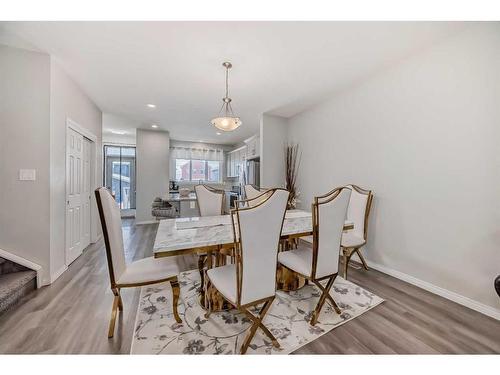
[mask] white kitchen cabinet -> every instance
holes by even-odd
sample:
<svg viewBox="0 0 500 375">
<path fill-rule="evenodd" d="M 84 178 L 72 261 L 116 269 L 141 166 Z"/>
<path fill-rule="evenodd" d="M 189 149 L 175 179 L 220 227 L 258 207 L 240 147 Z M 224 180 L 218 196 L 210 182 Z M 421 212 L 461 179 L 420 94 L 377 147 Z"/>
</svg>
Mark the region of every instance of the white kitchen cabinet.
<svg viewBox="0 0 500 375">
<path fill-rule="evenodd" d="M 260 157 L 260 136 L 256 135 L 246 140 L 245 142 L 247 145 L 247 159 L 254 159 L 258 157 Z"/>
<path fill-rule="evenodd" d="M 247 156 L 247 145 L 239 148 L 232 151 L 228 152 L 226 159 L 227 167 L 227 177 L 239 177 L 240 173 L 242 172 L 243 166 Z"/>
</svg>

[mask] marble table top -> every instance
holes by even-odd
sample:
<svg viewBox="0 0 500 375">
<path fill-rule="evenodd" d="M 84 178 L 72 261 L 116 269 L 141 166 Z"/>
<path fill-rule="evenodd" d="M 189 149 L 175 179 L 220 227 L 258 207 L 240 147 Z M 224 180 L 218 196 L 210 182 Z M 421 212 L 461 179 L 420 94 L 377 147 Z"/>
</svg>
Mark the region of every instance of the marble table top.
<svg viewBox="0 0 500 375">
<path fill-rule="evenodd" d="M 193 252 L 194 253 L 201 249 L 211 246 L 232 244 L 234 240 L 233 235 L 233 229 L 229 215 L 222 215 L 220 216 L 214 216 L 194 218 L 169 219 L 161 220 L 157 232 L 153 249 L 154 257 L 160 257 L 171 256 Z M 283 224 L 282 237 L 296 236 L 296 237 L 312 235 L 312 218 L 311 213 L 304 211 L 294 210 L 287 213 Z M 345 229 L 352 229 L 353 224 L 346 221 Z M 194 222 L 198 223 L 194 227 L 184 224 L 176 224 Z"/>
</svg>

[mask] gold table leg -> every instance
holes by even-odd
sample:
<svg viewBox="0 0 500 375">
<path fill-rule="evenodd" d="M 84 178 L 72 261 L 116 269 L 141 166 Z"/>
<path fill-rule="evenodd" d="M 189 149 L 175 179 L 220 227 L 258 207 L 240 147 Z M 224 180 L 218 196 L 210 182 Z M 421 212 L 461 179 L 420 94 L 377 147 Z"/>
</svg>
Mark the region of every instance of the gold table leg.
<svg viewBox="0 0 500 375">
<path fill-rule="evenodd" d="M 277 273 L 277 289 L 285 291 L 294 291 L 299 289 L 306 285 L 306 279 L 294 272 L 278 264 Z M 280 244 L 280 251 L 287 251 L 297 247 L 298 242 L 293 239 L 289 240 L 282 240 Z"/>
<path fill-rule="evenodd" d="M 206 274 L 207 270 L 212 268 L 214 266 L 221 266 L 226 264 L 226 255 L 220 251 L 212 252 L 214 251 L 207 251 L 206 258 L 206 262 L 199 261 L 198 263 L 200 275 L 203 275 L 201 279 L 201 285 L 199 298 L 199 302 L 202 308 L 208 310 L 210 305 L 210 311 L 217 311 L 228 310 L 232 308 L 231 306 L 214 287 L 212 287 Z"/>
</svg>

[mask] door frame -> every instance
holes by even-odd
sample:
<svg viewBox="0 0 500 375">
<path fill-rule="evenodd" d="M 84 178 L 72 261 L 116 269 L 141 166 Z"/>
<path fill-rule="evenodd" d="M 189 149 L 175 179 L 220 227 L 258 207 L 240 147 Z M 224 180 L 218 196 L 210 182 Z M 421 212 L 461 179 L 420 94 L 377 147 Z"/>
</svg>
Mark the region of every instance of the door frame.
<svg viewBox="0 0 500 375">
<path fill-rule="evenodd" d="M 97 144 L 98 139 L 96 135 L 73 120 L 67 116 L 66 120 L 65 139 L 65 188 L 64 205 L 65 209 L 64 228 L 65 228 L 64 233 L 65 238 L 64 242 L 65 260 L 66 267 L 68 264 L 66 251 L 67 247 L 66 229 L 67 221 L 66 202 L 68 193 L 67 188 L 67 157 L 68 147 L 67 143 L 68 129 L 72 129 L 91 141 L 90 179 L 91 191 L 97 188 L 98 177 L 97 172 L 98 149 Z M 90 207 L 90 243 L 96 243 L 99 239 L 98 230 L 97 209 L 95 201 L 95 196 L 91 192 Z"/>
<path fill-rule="evenodd" d="M 121 155 L 121 149 L 124 148 L 133 148 L 135 153 L 134 162 L 134 189 L 135 207 L 130 209 L 137 210 L 137 198 L 136 194 L 137 190 L 137 149 L 136 145 L 128 144 L 112 143 L 108 142 L 104 143 L 103 141 L 102 148 L 102 186 L 107 187 L 106 182 L 106 178 L 107 178 L 106 174 L 107 170 L 106 159 L 106 147 L 111 147 L 120 148 L 120 155 Z M 121 156 L 120 157 L 120 162 L 122 158 Z M 122 210 L 120 206 L 120 211 Z"/>
</svg>

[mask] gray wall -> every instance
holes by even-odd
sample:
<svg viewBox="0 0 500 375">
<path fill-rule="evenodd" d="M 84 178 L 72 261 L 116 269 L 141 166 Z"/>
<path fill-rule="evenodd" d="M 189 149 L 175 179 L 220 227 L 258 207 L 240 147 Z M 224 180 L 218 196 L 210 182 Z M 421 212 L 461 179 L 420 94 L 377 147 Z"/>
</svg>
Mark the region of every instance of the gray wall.
<svg viewBox="0 0 500 375">
<path fill-rule="evenodd" d="M 137 178 L 136 199 L 136 222 L 138 223 L 151 221 L 155 219 L 151 215 L 151 204 L 154 198 L 160 196 L 167 196 L 169 189 L 169 154 L 170 140 L 168 132 L 160 131 L 153 131 L 141 129 L 137 129 L 136 136 L 136 159 L 137 170 L 136 174 Z"/>
<path fill-rule="evenodd" d="M 50 174 L 51 246 L 51 274 L 53 280 L 65 267 L 65 236 L 60 234 L 65 234 L 66 196 L 66 121 L 68 117 L 96 137 L 97 141 L 95 145 L 97 152 L 95 168 L 95 182 L 93 188 L 102 185 L 102 146 L 101 142 L 102 122 L 102 114 L 100 110 L 70 78 L 58 64 L 52 60 L 50 80 L 51 81 L 50 102 Z M 95 242 L 101 230 L 94 193 L 91 194 L 92 234 L 91 242 Z"/>
<path fill-rule="evenodd" d="M 102 177 L 101 132 L 101 112 L 55 62 L 46 54 L 0 45 L 0 248 L 42 266 L 42 285 L 48 284 L 56 278 L 65 267 L 65 190 L 66 172 L 65 168 L 66 118 L 71 118 L 97 137 L 96 185 L 100 184 Z M 36 181 L 19 181 L 18 172 L 22 169 L 36 169 Z M 94 202 L 93 240 L 101 232 Z"/>
<path fill-rule="evenodd" d="M 50 59 L 48 55 L 0 45 L 0 248 L 38 264 L 42 267 L 42 279 L 48 280 L 50 267 L 49 256 L 49 199 L 49 150 L 50 140 L 49 136 L 50 108 Z M 19 171 L 21 169 L 36 169 L 36 181 L 19 181 Z"/>
<path fill-rule="evenodd" d="M 260 179 L 262 187 L 285 187 L 285 171 L 284 148 L 287 142 L 288 123 L 287 119 L 273 115 L 263 114 L 261 119 L 260 130 Z"/>
<path fill-rule="evenodd" d="M 352 183 L 374 190 L 375 197 L 365 254 L 370 261 L 427 286 L 435 285 L 434 291 L 500 318 L 500 301 L 493 288 L 493 280 L 500 272 L 500 151 L 500 76 L 499 72 L 500 50 L 500 27 L 498 23 L 476 25 L 383 73 L 373 77 L 317 106 L 290 119 L 290 138 L 300 143 L 303 153 L 298 185 L 302 195 L 302 204 L 306 209 L 314 195 L 326 192 L 336 186 Z"/>
</svg>

